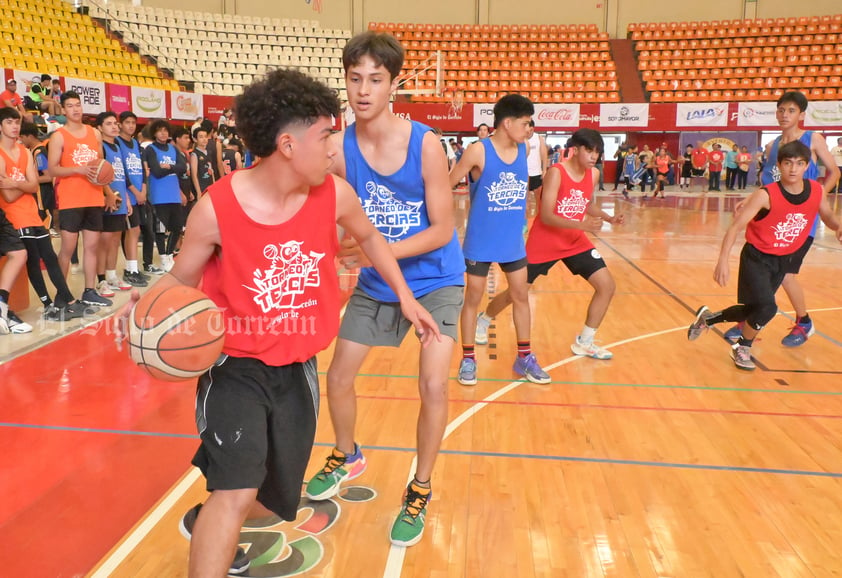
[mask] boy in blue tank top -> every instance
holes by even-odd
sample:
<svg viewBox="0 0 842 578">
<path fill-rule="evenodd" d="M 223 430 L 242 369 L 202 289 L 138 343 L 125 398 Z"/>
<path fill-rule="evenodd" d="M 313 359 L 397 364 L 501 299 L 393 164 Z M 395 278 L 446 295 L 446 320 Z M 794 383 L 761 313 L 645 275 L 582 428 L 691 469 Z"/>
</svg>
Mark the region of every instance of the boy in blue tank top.
<svg viewBox="0 0 842 578">
<path fill-rule="evenodd" d="M 517 354 L 513 371 L 535 383 L 550 383 L 550 377 L 540 366 L 531 350 L 530 339 L 531 322 L 526 269 L 527 262 L 523 231 L 525 220 L 528 174 L 526 141 L 534 108 L 530 100 L 516 93 L 501 97 L 494 107 L 494 132 L 492 136 L 469 148 L 449 176 L 453 187 L 469 173 L 472 179 L 470 191 L 471 204 L 463 246 L 467 271 L 465 301 L 461 316 L 463 358 L 459 368 L 458 381 L 464 385 L 476 385 L 475 343 L 487 344 L 487 338 L 476 339 L 479 306 L 483 297 L 491 264 L 498 263 L 506 276 L 513 305 L 513 316 L 517 340 Z"/>
<path fill-rule="evenodd" d="M 442 337 L 421 349 L 419 361 L 419 390 L 421 402 L 417 431 L 417 467 L 406 491 L 403 507 L 393 525 L 389 539 L 397 546 L 412 546 L 422 538 L 433 468 L 447 423 L 447 385 L 464 284 L 464 263 L 455 230 L 451 194 L 447 174 L 447 159 L 437 136 L 429 127 L 393 115 L 389 108 L 390 95 L 397 89 L 397 78 L 403 65 L 404 50 L 392 35 L 368 32 L 350 39 L 342 52 L 348 98 L 357 121 L 337 136 L 340 152 L 334 161 L 333 172 L 347 179 L 355 189 L 368 217 L 388 242 L 416 299 L 429 311 L 437 323 Z M 306 494 L 313 500 L 326 500 L 337 493 L 342 482 L 360 476 L 367 464 L 355 440 L 356 400 L 354 381 L 372 346 L 399 346 L 411 326 L 395 295 L 367 261 L 354 241 L 344 240 L 341 261 L 347 267 L 362 267 L 357 288 L 348 303 L 337 339 L 334 356 L 327 373 L 327 389 L 331 418 L 337 441 L 322 470 L 307 483 Z"/>
<path fill-rule="evenodd" d="M 823 185 L 824 195 L 832 191 L 840 173 L 828 148 L 824 137 L 819 133 L 802 129 L 799 125 L 804 120 L 808 102 L 804 94 L 798 91 L 790 91 L 783 94 L 777 102 L 776 118 L 782 131 L 781 135 L 767 145 L 764 154 L 766 160 L 760 173 L 761 186 L 780 181 L 780 171 L 777 165 L 777 157 L 778 149 L 789 142 L 799 141 L 810 148 L 812 157 L 805 175 L 807 179 L 817 179 L 819 174 L 816 159 L 820 159 L 827 169 Z M 792 304 L 796 319 L 790 331 L 780 342 L 787 347 L 798 347 L 816 332 L 812 320 L 808 313 L 804 291 L 797 278 L 802 260 L 812 244 L 818 220 L 816 220 L 809 238 L 802 248 L 802 259 L 793 259 L 791 268 L 781 284 Z M 742 324 L 738 324 L 726 331 L 724 337 L 733 344 L 740 340 L 742 332 Z M 744 201 L 735 207 L 735 212 L 740 211 Z"/>
<path fill-rule="evenodd" d="M 133 209 L 129 217 L 129 224 L 123 242 L 126 267 L 123 274 L 123 280 L 136 287 L 144 287 L 148 285 L 148 278 L 138 264 L 138 242 L 143 232 L 143 242 L 144 264 L 159 274 L 164 272 L 151 264 L 153 251 L 154 235 L 152 228 L 151 205 L 147 202 L 146 179 L 142 158 L 142 150 L 139 143 L 134 137 L 137 125 L 137 117 L 132 111 L 122 111 L 119 116 L 120 133 L 116 141 L 120 148 L 124 160 L 129 201 Z"/>
</svg>

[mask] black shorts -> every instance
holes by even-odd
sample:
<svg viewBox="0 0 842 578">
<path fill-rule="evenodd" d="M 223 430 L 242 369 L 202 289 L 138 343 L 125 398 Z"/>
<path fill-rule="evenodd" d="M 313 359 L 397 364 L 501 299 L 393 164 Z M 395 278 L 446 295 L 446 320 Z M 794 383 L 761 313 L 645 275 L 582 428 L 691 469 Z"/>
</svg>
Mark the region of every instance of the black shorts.
<svg viewBox="0 0 842 578">
<path fill-rule="evenodd" d="M 161 228 L 156 228 L 156 231 L 160 232 L 181 233 L 184 225 L 184 207 L 179 203 L 166 203 L 154 205 L 155 216 L 158 224 Z"/>
<path fill-rule="evenodd" d="M 258 489 L 257 501 L 285 520 L 292 521 L 296 518 L 305 472 L 314 442 L 319 406 L 319 388 L 315 356 L 306 362 L 277 367 L 267 365 L 257 359 L 223 356 L 221 360 L 198 380 L 196 404 L 196 424 L 202 442 L 191 463 L 202 471 L 207 481 L 207 490 Z"/>
<path fill-rule="evenodd" d="M 740 256 L 738 279 L 738 292 L 737 299 L 740 304 L 747 305 L 757 305 L 767 303 L 775 303 L 775 294 L 792 265 L 790 259 L 793 255 L 780 256 L 763 253 L 747 242 L 743 247 Z"/>
<path fill-rule="evenodd" d="M 542 175 L 537 175 L 535 176 L 528 176 L 528 190 L 533 191 L 541 187 L 543 183 Z"/>
<path fill-rule="evenodd" d="M 593 248 L 581 253 L 567 257 L 547 262 L 534 264 L 530 263 L 527 267 L 527 280 L 528 284 L 532 284 L 540 275 L 547 275 L 550 270 L 558 261 L 562 261 L 572 274 L 582 276 L 586 281 L 593 273 L 607 266 L 596 248 Z"/>
<path fill-rule="evenodd" d="M 103 206 L 98 206 L 94 207 L 86 207 L 63 209 L 59 209 L 59 219 L 62 230 L 73 233 L 77 233 L 83 230 L 99 232 L 103 231 L 103 222 L 104 210 Z"/>
<path fill-rule="evenodd" d="M 465 259 L 466 267 L 466 272 L 470 275 L 482 277 L 487 277 L 492 263 L 490 262 L 481 262 Z M 499 263 L 501 270 L 506 273 L 517 271 L 527 266 L 527 261 L 525 257 L 516 261 L 504 263 Z"/>
<path fill-rule="evenodd" d="M 4 211 L 0 208 L 0 257 L 8 253 L 25 249 L 24 245 L 20 238 L 18 232 L 7 218 Z"/>
<path fill-rule="evenodd" d="M 694 177 L 704 177 L 705 172 L 705 168 L 691 168 L 691 176 Z"/>
<path fill-rule="evenodd" d="M 791 254 L 786 257 L 786 273 L 791 274 L 798 274 L 804 259 L 809 251 L 814 241 L 814 237 L 809 236 L 805 241 L 803 246 Z"/>
<path fill-rule="evenodd" d="M 50 236 L 49 231 L 45 227 L 41 226 L 36 226 L 32 227 L 26 227 L 18 230 L 18 234 L 21 239 L 31 239 L 35 240 L 45 238 Z"/>
<path fill-rule="evenodd" d="M 103 218 L 103 232 L 120 232 L 124 231 L 128 228 L 127 223 L 127 214 L 116 214 L 104 213 Z"/>
<path fill-rule="evenodd" d="M 136 205 L 132 205 L 132 213 L 129 215 L 127 220 L 129 229 L 139 227 L 141 222 L 141 213 L 142 207 Z"/>
</svg>

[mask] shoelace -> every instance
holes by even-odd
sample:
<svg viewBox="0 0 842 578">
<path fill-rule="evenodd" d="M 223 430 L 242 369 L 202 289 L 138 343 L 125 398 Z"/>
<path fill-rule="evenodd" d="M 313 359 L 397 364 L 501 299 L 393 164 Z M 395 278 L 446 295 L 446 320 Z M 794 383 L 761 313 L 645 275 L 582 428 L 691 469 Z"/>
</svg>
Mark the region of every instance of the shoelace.
<svg viewBox="0 0 842 578">
<path fill-rule="evenodd" d="M 429 493 L 425 495 L 408 488 L 406 500 L 405 513 L 414 519 L 418 516 L 425 507 L 429 499 Z"/>
<path fill-rule="evenodd" d="M 332 453 L 328 456 L 326 464 L 321 473 L 324 475 L 328 475 L 334 472 L 338 468 L 346 463 L 346 457 L 340 457 Z"/>
<path fill-rule="evenodd" d="M 804 337 L 807 337 L 807 332 L 804 328 L 804 327 L 797 323 L 795 324 L 794 324 L 790 330 L 790 334 L 799 334 Z"/>
</svg>

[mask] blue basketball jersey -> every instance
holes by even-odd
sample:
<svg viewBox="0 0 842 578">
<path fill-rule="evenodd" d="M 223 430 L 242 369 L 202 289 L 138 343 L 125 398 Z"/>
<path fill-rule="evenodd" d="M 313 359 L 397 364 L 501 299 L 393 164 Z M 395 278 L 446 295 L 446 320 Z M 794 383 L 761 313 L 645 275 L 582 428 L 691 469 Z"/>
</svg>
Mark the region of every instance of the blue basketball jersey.
<svg viewBox="0 0 842 578">
<path fill-rule="evenodd" d="M 128 182 L 139 191 L 142 190 L 144 179 L 144 172 L 142 160 L 142 150 L 137 140 L 133 139 L 126 141 L 119 137 L 115 139 L 121 150 L 122 154 Z M 127 192 L 129 201 L 133 205 L 137 205 L 137 199 L 130 189 Z"/>
<path fill-rule="evenodd" d="M 520 260 L 526 256 L 523 233 L 528 185 L 528 168 L 525 142 L 517 145 L 517 158 L 511 163 L 505 163 L 498 155 L 491 138 L 480 141 L 484 149 L 484 168 L 478 180 L 471 188 L 471 203 L 463 246 L 463 252 L 466 259 L 478 262 L 508 263 Z"/>
<path fill-rule="evenodd" d="M 426 230 L 430 225 L 425 203 L 425 187 L 422 175 L 422 146 L 424 135 L 432 129 L 412 120 L 411 134 L 405 163 L 399 170 L 389 176 L 379 174 L 366 161 L 359 149 L 355 124 L 348 126 L 345 132 L 343 145 L 346 169 L 346 178 L 355 190 L 369 219 L 390 244 Z M 416 298 L 443 287 L 464 285 L 464 261 L 455 230 L 449 243 L 428 253 L 399 260 L 399 264 L 406 281 Z M 374 268 L 362 268 L 357 285 L 374 299 L 385 302 L 397 302 L 398 298 Z"/>
<path fill-rule="evenodd" d="M 121 201 L 118 207 L 115 211 L 106 211 L 107 214 L 116 215 L 126 215 L 128 203 L 128 189 L 126 181 L 126 175 L 123 158 L 119 145 L 103 142 L 104 158 L 112 165 L 114 173 L 114 180 L 109 185 L 113 192 L 120 196 Z"/>
<path fill-rule="evenodd" d="M 179 178 L 176 174 L 172 173 L 160 178 L 156 177 L 152 174 L 149 175 L 149 184 L 148 188 L 150 201 L 153 205 L 181 203 L 181 191 L 179 183 Z M 162 164 L 176 165 L 177 161 L 177 153 L 174 145 L 170 144 L 166 144 L 166 150 L 162 150 L 157 146 L 152 143 L 149 147 L 157 157 L 158 163 Z"/>
</svg>

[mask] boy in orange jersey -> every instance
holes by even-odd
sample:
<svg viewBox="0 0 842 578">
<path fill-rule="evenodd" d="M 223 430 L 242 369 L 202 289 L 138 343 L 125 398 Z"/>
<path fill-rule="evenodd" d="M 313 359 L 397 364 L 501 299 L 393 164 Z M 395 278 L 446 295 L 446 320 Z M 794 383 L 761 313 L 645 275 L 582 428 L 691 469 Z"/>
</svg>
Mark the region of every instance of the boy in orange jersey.
<svg viewBox="0 0 842 578">
<path fill-rule="evenodd" d="M 96 175 L 96 168 L 87 164 L 102 157 L 102 140 L 98 132 L 82 123 L 83 108 L 80 96 L 74 91 L 65 91 L 61 97 L 61 103 L 68 123 L 52 135 L 48 155 L 49 173 L 54 177 L 61 228 L 61 245 L 59 260 L 62 272 L 66 277 L 72 256 L 81 230 L 84 255 L 84 289 L 81 300 L 84 304 L 94 306 L 110 306 L 112 302 L 95 291 L 97 276 L 97 252 L 103 225 L 103 210 L 106 204 L 103 188 L 90 182 Z"/>
<path fill-rule="evenodd" d="M 842 225 L 829 206 L 821 185 L 816 181 L 804 177 L 812 159 L 811 148 L 796 140 L 783 145 L 778 151 L 777 164 L 780 180 L 768 184 L 752 193 L 726 232 L 714 273 L 714 280 L 721 286 L 726 286 L 730 278 L 729 257 L 738 233 L 745 227 L 746 243 L 741 251 L 738 284 L 738 304 L 713 314 L 705 305 L 699 308 L 687 334 L 689 340 L 695 340 L 712 325 L 726 321 L 743 323 L 741 335 L 732 347 L 731 356 L 737 368 L 745 370 L 756 369 L 751 354 L 752 344 L 759 332 L 777 313 L 775 293 L 793 266 L 800 265 L 809 246 L 808 241 L 813 224 L 819 216 L 828 227 L 836 232 L 837 239 L 842 243 Z"/>
<path fill-rule="evenodd" d="M 44 226 L 38 211 L 36 196 L 38 189 L 38 176 L 36 166 L 31 154 L 24 146 L 17 143 L 21 131 L 20 114 L 9 108 L 0 110 L 1 127 L 0 134 L 0 207 L 17 233 L 27 253 L 26 268 L 30 282 L 44 308 L 44 319 L 58 320 L 82 317 L 84 308 L 73 297 L 61 272 L 56 255 L 52 247 L 49 231 Z M 40 265 L 42 259 L 56 291 L 55 304 L 51 299 L 45 285 Z M 31 331 L 31 327 L 10 314 L 9 319 L 12 332 L 21 333 Z"/>
</svg>

